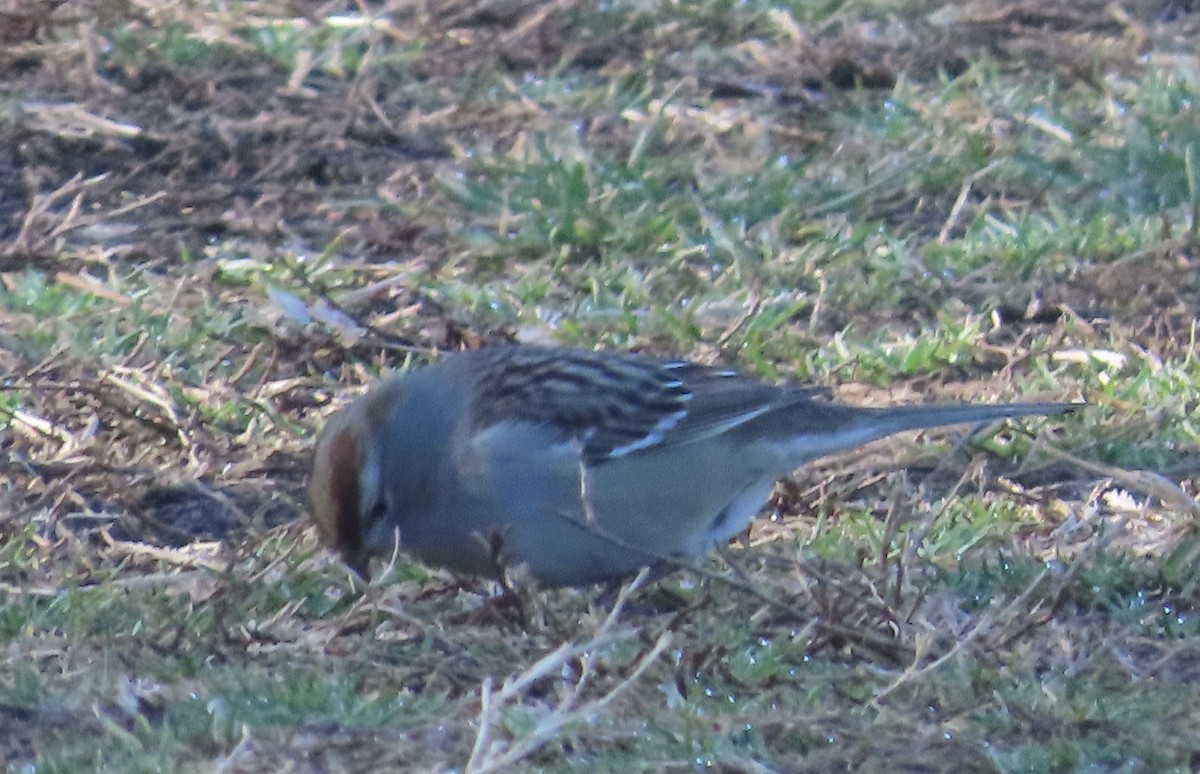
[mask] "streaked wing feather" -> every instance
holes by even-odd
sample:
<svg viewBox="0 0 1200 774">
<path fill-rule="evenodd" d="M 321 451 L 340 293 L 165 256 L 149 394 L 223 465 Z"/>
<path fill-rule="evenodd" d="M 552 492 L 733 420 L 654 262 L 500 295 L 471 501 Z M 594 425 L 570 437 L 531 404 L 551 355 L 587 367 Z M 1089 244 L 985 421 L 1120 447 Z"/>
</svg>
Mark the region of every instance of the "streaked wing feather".
<svg viewBox="0 0 1200 774">
<path fill-rule="evenodd" d="M 555 428 L 564 439 L 579 443 L 585 461 L 593 465 L 608 459 L 643 452 L 664 443 L 681 443 L 719 434 L 780 407 L 810 398 L 820 390 L 782 389 L 742 377 L 735 372 L 682 361 L 662 361 L 645 356 L 601 354 L 584 351 L 523 347 L 483 350 L 476 374 L 481 409 L 473 419 L 477 431 L 503 421 L 520 420 Z"/>
<path fill-rule="evenodd" d="M 1069 404 L 1027 404 L 922 406 L 873 409 L 833 403 L 826 388 L 778 387 L 741 376 L 737 372 L 680 361 L 663 361 L 648 357 L 523 346 L 478 350 L 473 371 L 479 393 L 471 426 L 476 433 L 505 422 L 526 422 L 550 429 L 561 440 L 578 444 L 583 461 L 591 465 L 669 445 L 683 444 L 730 433 L 770 441 L 801 444 L 793 459 L 797 462 L 907 429 L 996 419 L 1013 416 L 1058 413 L 1074 408 Z"/>
<path fill-rule="evenodd" d="M 478 431 L 503 421 L 524 421 L 554 428 L 563 438 L 580 444 L 584 459 L 593 463 L 618 454 L 628 453 L 657 444 L 665 432 L 687 415 L 691 394 L 682 381 L 664 368 L 662 362 L 636 355 L 602 355 L 580 350 L 564 350 L 533 347 L 506 347 L 482 351 L 476 374 L 479 396 L 473 424 Z"/>
</svg>

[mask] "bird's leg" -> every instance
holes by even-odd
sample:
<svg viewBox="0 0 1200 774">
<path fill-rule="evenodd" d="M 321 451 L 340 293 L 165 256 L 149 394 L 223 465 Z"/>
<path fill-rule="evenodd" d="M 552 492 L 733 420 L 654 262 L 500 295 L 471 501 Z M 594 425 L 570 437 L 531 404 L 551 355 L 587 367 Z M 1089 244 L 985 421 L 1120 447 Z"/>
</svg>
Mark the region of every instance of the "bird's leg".
<svg viewBox="0 0 1200 774">
<path fill-rule="evenodd" d="M 639 590 L 643 592 L 640 600 L 626 607 L 632 612 L 651 615 L 663 612 L 665 607 L 676 609 L 685 605 L 686 600 L 670 589 L 658 585 L 652 593 L 656 596 L 665 595 L 668 599 L 669 605 L 641 604 L 645 599 L 647 588 L 680 569 L 681 565 L 677 562 L 670 560 L 662 560 L 646 568 L 644 577 L 639 584 Z M 634 576 L 628 576 L 621 579 L 615 579 L 603 583 L 600 592 L 593 600 L 594 607 L 609 611 L 616 602 L 622 589 Z"/>
<path fill-rule="evenodd" d="M 729 568 L 740 581 L 748 585 L 754 584 L 739 560 L 735 559 L 732 552 L 727 544 L 723 544 L 714 546 L 714 551 Z"/>
<path fill-rule="evenodd" d="M 493 569 L 494 577 L 502 590 L 497 602 L 501 609 L 508 608 L 513 612 L 514 623 L 524 630 L 528 630 L 531 622 L 525 602 L 524 584 L 514 583 L 505 546 L 505 534 L 502 528 L 491 528 L 485 536 L 480 536 L 485 543 Z"/>
</svg>

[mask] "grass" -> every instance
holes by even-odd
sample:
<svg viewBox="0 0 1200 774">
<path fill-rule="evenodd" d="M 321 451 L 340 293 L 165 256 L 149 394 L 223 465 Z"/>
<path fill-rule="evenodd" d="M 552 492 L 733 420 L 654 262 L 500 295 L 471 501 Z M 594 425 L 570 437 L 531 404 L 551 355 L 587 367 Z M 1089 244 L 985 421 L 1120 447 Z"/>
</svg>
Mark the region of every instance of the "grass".
<svg viewBox="0 0 1200 774">
<path fill-rule="evenodd" d="M 1191 710 L 1197 700 L 1197 398 L 1195 236 L 1200 211 L 1194 14 L 1113 13 L 1100 4 L 1049 4 L 1036 19 L 1007 8 L 916 3 L 742 3 L 689 1 L 423 7 L 352 5 L 304 18 L 274 2 L 115 8 L 73 1 L 2 44 L 1 168 L 0 300 L 0 702 L 0 760 L 10 771 L 408 770 L 1187 771 L 1200 751 Z M 365 588 L 319 547 L 301 516 L 308 445 L 328 414 L 376 379 L 457 348 L 513 340 L 637 350 L 729 363 L 766 379 L 818 382 L 850 402 L 1087 399 L 1072 416 L 892 442 L 813 464 L 779 487 L 766 514 L 721 557 L 604 605 L 592 590 L 543 591 L 502 599 L 491 582 L 450 578 L 403 556 Z"/>
</svg>

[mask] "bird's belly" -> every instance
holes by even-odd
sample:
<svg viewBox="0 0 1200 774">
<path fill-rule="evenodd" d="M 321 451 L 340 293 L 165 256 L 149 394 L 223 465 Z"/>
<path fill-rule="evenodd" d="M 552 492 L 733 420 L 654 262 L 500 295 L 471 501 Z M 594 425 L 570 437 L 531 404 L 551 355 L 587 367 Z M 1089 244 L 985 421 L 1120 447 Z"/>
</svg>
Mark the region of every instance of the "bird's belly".
<svg viewBox="0 0 1200 774">
<path fill-rule="evenodd" d="M 431 531 L 415 527 L 425 522 L 414 520 L 414 529 L 401 531 L 401 547 L 427 563 L 461 573 L 480 576 L 495 576 L 501 568 L 514 570 L 522 565 L 541 583 L 548 586 L 581 585 L 631 575 L 643 566 L 654 564 L 675 552 L 640 548 L 637 542 L 611 532 L 599 517 L 591 521 L 583 508 L 563 509 L 544 503 L 499 513 L 491 509 L 481 510 L 466 504 L 454 511 L 458 523 L 441 530 Z"/>
<path fill-rule="evenodd" d="M 535 462 L 520 456 L 492 455 L 488 476 L 472 476 L 471 481 L 488 480 L 488 488 L 440 487 L 447 498 L 435 507 L 438 518 L 413 518 L 401 524 L 401 546 L 429 563 L 474 575 L 494 575 L 498 565 L 513 567 L 524 564 L 536 579 L 547 585 L 580 585 L 628 576 L 641 568 L 675 558 L 692 559 L 743 530 L 769 495 L 774 479 L 756 472 L 743 458 L 733 459 L 721 448 L 709 446 L 694 454 L 677 448 L 670 454 L 635 454 L 584 470 L 575 458 L 539 456 Z"/>
</svg>

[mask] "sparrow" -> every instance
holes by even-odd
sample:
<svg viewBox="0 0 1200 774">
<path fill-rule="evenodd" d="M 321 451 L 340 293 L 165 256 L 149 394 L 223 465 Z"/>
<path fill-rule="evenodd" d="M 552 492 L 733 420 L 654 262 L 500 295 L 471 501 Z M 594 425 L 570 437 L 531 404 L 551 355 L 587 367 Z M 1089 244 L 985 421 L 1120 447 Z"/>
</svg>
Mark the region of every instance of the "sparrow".
<svg viewBox="0 0 1200 774">
<path fill-rule="evenodd" d="M 308 492 L 310 510 L 322 542 L 336 550 L 352 570 L 367 579 L 371 557 L 387 558 L 401 547 L 425 563 L 463 574 L 496 576 L 497 570 L 522 565 L 543 586 L 577 586 L 625 578 L 645 566 L 666 566 L 698 557 L 743 531 L 771 494 L 775 482 L 811 460 L 907 430 L 1067 412 L 1081 404 L 1039 403 L 924 405 L 877 408 L 848 405 L 829 400 L 824 389 L 765 383 L 730 370 L 685 361 L 554 347 L 512 345 L 455 353 L 379 385 L 331 417 L 316 443 Z"/>
</svg>

